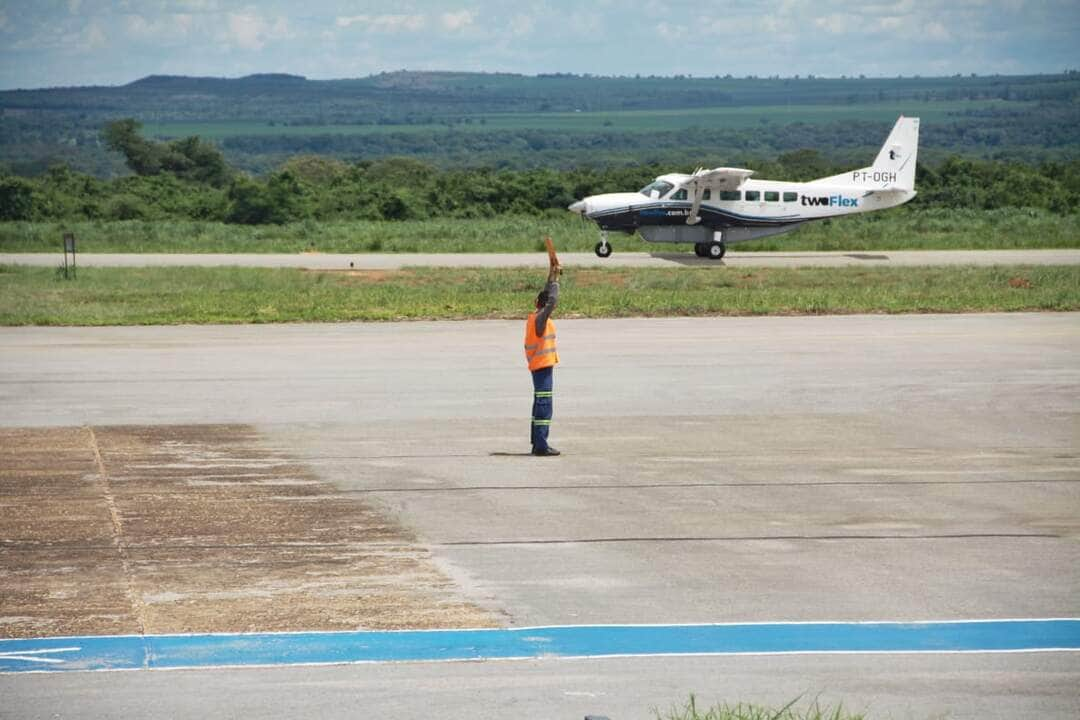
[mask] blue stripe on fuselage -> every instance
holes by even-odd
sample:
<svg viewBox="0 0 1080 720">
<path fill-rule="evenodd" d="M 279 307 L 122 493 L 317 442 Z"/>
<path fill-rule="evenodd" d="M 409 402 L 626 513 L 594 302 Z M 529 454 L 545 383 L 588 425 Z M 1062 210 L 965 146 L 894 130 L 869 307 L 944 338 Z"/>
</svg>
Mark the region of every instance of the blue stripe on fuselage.
<svg viewBox="0 0 1080 720">
<path fill-rule="evenodd" d="M 635 227 L 645 224 L 684 224 L 692 207 L 691 203 L 658 203 L 649 205 L 627 206 L 589 214 L 588 218 L 603 226 L 611 225 L 609 219 L 625 215 L 626 220 L 617 226 Z M 812 219 L 826 219 L 823 217 L 806 218 L 796 213 L 782 216 L 758 216 L 746 215 L 708 205 L 700 205 L 699 212 L 703 225 L 725 227 L 747 224 L 782 225 Z M 711 220 L 710 215 L 719 216 L 723 221 Z M 638 222 L 638 218 L 647 218 L 650 222 Z M 657 223 L 656 219 L 669 221 Z M 675 210 L 679 214 L 668 214 Z"/>
</svg>

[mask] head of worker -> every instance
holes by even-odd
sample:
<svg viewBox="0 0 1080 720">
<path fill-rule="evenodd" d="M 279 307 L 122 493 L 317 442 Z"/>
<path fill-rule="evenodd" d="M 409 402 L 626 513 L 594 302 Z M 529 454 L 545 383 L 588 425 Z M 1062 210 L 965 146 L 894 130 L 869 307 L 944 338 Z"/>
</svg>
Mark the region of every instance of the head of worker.
<svg viewBox="0 0 1080 720">
<path fill-rule="evenodd" d="M 535 305 L 537 310 L 542 309 L 547 303 L 549 299 L 549 294 L 546 289 L 537 294 Z"/>
</svg>

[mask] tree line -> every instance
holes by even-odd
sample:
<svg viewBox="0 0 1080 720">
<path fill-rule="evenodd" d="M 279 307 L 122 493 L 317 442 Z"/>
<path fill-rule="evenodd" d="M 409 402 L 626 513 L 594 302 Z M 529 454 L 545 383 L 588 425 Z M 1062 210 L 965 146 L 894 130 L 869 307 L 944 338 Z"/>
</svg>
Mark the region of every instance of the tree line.
<svg viewBox="0 0 1080 720">
<path fill-rule="evenodd" d="M 122 86 L 0 91 L 0 171 L 30 177 L 40 175 L 58 160 L 101 177 L 114 177 L 124 171 L 100 141 L 100 129 L 120 112 L 147 123 L 201 123 L 227 121 L 259 130 L 223 140 L 225 157 L 233 166 L 261 174 L 272 171 L 292 154 L 320 154 L 351 160 L 403 155 L 421 158 L 437 166 L 568 167 L 580 164 L 581 147 L 599 164 L 636 164 L 642 157 L 702 163 L 721 152 L 726 158 L 745 149 L 766 157 L 802 147 L 818 147 L 839 155 L 852 141 L 878 147 L 883 124 L 834 123 L 815 111 L 827 107 L 873 107 L 885 103 L 900 104 L 916 113 L 925 102 L 951 109 L 948 122 L 924 123 L 927 144 L 954 153 L 1038 163 L 1055 155 L 1080 158 L 1080 73 L 1072 71 L 1056 75 L 919 77 L 880 78 L 600 77 L 565 74 L 532 77 L 510 74 L 411 72 L 385 73 L 364 78 L 320 81 L 280 73 L 229 79 L 153 76 Z M 617 119 L 593 130 L 552 127 L 545 116 L 557 113 L 759 107 L 762 125 L 739 129 L 719 121 L 688 130 L 628 131 Z M 545 130 L 487 128 L 490 119 L 537 113 Z M 291 131 L 270 135 L 264 130 L 287 126 Z M 367 125 L 372 133 L 355 132 Z M 177 134 L 198 134 L 188 128 Z"/>
<path fill-rule="evenodd" d="M 159 143 L 141 137 L 138 122 L 128 119 L 109 123 L 101 134 L 104 144 L 122 155 L 132 175 L 106 181 L 59 164 L 35 179 L 0 174 L 0 220 L 156 220 L 187 219 L 243 224 L 279 224 L 303 220 L 404 220 L 428 217 L 476 218 L 510 214 L 537 214 L 562 209 L 575 200 L 591 194 L 638 189 L 664 172 L 694 170 L 656 163 L 559 169 L 440 168 L 414 158 L 391 157 L 351 163 L 317 155 L 293 156 L 259 179 L 233 169 L 216 146 L 194 137 Z M 908 206 L 911 211 L 923 207 L 972 208 L 1028 207 L 1066 214 L 1080 209 L 1080 159 L 1037 164 L 976 160 L 953 156 L 934 164 L 920 164 L 917 175 L 918 197 Z M 798 149 L 769 158 L 746 158 L 743 165 L 755 169 L 758 177 L 781 180 L 808 180 L 850 170 L 814 150 Z"/>
</svg>

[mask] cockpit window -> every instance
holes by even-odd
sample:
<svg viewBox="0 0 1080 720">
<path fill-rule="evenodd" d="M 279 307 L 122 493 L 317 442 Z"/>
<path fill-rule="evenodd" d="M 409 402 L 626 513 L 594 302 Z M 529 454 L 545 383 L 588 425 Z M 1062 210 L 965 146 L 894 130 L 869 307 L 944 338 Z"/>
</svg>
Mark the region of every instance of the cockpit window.
<svg viewBox="0 0 1080 720">
<path fill-rule="evenodd" d="M 674 187 L 673 184 L 664 181 L 656 180 L 640 190 L 640 193 L 647 197 L 656 198 L 662 198 Z"/>
</svg>

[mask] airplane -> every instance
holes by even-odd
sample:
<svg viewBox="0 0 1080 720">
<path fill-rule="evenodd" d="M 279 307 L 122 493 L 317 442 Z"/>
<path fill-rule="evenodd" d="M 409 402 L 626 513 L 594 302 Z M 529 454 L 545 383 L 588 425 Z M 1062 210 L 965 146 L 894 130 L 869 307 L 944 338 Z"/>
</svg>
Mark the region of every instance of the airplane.
<svg viewBox="0 0 1080 720">
<path fill-rule="evenodd" d="M 808 182 L 787 182 L 750 179 L 753 170 L 738 168 L 699 169 L 692 174 L 664 174 L 636 193 L 610 193 L 590 196 L 571 204 L 567 209 L 597 223 L 602 235 L 594 250 L 601 259 L 612 255 L 607 232 L 639 233 L 646 241 L 661 243 L 694 243 L 696 256 L 721 260 L 729 244 L 786 233 L 810 221 L 891 208 L 910 201 L 916 194 L 914 184 L 918 141 L 919 119 L 900 116 L 871 166 Z"/>
</svg>

